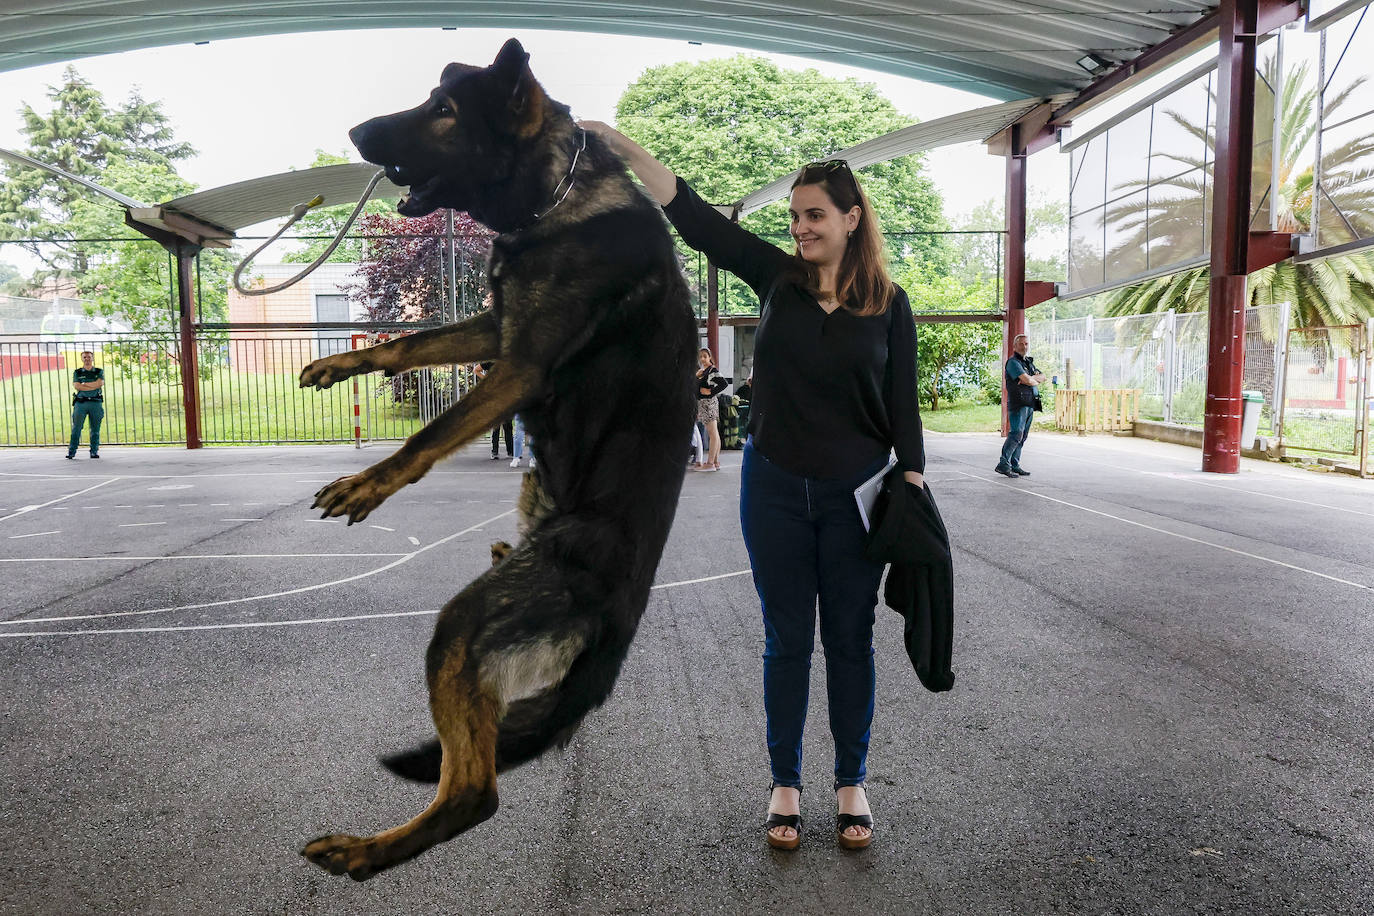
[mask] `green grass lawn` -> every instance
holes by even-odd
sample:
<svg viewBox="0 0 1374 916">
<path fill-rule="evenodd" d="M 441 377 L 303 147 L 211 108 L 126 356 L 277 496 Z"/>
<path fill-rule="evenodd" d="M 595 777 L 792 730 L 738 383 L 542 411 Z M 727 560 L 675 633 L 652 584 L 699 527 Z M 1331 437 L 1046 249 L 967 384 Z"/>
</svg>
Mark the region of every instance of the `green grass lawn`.
<svg viewBox="0 0 1374 916">
<path fill-rule="evenodd" d="M 923 428 L 935 432 L 976 432 L 999 433 L 1001 425 L 1001 404 L 980 404 L 967 401 L 942 402 L 939 410 L 931 410 L 928 405 L 922 405 L 921 416 Z M 1047 411 L 1036 415 L 1034 429 L 1054 429 L 1054 418 L 1051 412 Z"/>
</svg>

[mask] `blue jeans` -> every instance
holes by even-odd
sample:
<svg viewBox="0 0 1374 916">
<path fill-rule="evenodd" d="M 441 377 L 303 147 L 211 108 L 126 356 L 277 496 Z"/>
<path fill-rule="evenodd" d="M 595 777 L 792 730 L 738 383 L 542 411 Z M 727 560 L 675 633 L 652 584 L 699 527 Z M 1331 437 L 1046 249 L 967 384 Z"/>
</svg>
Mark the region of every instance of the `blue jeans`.
<svg viewBox="0 0 1374 916">
<path fill-rule="evenodd" d="M 772 779 L 776 785 L 801 787 L 802 734 L 806 720 L 818 598 L 821 636 L 824 649 L 830 728 L 835 747 L 834 773 L 836 786 L 864 783 L 875 692 L 872 632 L 882 566 L 864 557 L 864 531 L 852 491 L 884 466 L 886 457 L 856 476 L 840 480 L 816 480 L 790 474 L 756 451 L 750 439 L 744 447 L 740 506 L 742 531 L 762 609 L 765 632 L 764 701 Z"/>
<path fill-rule="evenodd" d="M 1014 469 L 1019 467 L 1019 460 L 1023 446 L 1028 436 L 1033 420 L 1034 409 L 1030 405 L 1008 410 L 1009 434 L 1004 441 L 999 466 Z"/>
<path fill-rule="evenodd" d="M 525 441 L 525 433 L 522 421 L 520 417 L 516 415 L 513 421 L 513 457 L 518 459 L 523 457 L 523 453 Z"/>
<path fill-rule="evenodd" d="M 72 411 L 72 424 L 68 454 L 75 455 L 78 449 L 83 428 L 87 419 L 90 419 L 90 455 L 97 455 L 100 443 L 100 430 L 104 415 L 103 403 L 99 401 L 75 401 Z"/>
</svg>

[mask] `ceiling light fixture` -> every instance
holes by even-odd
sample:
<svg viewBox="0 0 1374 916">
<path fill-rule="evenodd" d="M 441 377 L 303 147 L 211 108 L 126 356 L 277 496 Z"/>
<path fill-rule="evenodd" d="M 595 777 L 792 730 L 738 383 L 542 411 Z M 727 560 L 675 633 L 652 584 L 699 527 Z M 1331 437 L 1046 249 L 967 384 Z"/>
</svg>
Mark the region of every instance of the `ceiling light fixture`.
<svg viewBox="0 0 1374 916">
<path fill-rule="evenodd" d="M 1078 66 L 1091 75 L 1096 75 L 1108 69 L 1114 65 L 1112 61 L 1093 52 L 1089 52 L 1075 61 Z"/>
</svg>

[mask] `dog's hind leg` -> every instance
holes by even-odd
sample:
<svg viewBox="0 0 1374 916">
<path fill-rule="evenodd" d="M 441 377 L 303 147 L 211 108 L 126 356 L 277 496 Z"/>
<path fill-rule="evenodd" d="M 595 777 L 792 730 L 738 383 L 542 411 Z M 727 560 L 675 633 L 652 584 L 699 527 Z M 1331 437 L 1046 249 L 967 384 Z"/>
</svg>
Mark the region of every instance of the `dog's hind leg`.
<svg viewBox="0 0 1374 916">
<path fill-rule="evenodd" d="M 430 679 L 431 707 L 443 754 L 435 798 L 424 812 L 405 824 L 366 838 L 338 834 L 321 837 L 306 845 L 301 854 L 332 873 L 348 875 L 358 881 L 412 858 L 439 842 L 443 842 L 491 817 L 498 808 L 495 757 L 501 702 L 480 680 L 468 661 L 467 645 L 457 638 L 445 650 L 443 661 Z"/>
</svg>

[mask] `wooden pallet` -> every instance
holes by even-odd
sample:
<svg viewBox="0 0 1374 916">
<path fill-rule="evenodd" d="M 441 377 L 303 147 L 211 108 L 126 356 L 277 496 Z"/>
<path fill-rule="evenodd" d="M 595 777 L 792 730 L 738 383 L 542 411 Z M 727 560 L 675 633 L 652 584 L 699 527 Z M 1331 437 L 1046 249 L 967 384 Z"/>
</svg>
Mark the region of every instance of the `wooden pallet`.
<svg viewBox="0 0 1374 916">
<path fill-rule="evenodd" d="M 1081 435 L 1090 432 L 1127 431 L 1132 429 L 1139 412 L 1140 389 L 1058 389 L 1055 394 L 1055 416 L 1057 429 L 1064 431 L 1076 431 Z"/>
</svg>

